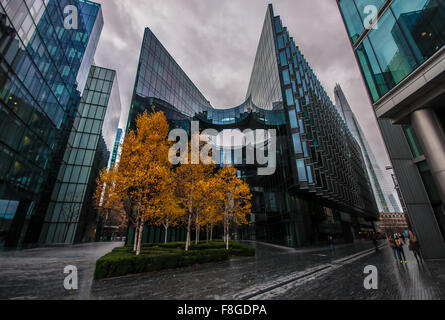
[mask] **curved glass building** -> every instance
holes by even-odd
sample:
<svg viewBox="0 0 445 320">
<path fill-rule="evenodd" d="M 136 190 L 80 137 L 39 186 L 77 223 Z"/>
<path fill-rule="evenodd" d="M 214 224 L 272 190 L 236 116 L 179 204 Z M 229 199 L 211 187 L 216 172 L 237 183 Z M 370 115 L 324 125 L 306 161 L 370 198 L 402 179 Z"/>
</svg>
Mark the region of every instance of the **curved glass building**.
<svg viewBox="0 0 445 320">
<path fill-rule="evenodd" d="M 346 242 L 351 242 L 360 232 L 373 230 L 373 221 L 377 219 L 377 210 L 372 194 L 360 148 L 303 55 L 279 17 L 274 15 L 273 8 L 269 4 L 267 11 L 246 95 L 245 101 L 235 108 L 215 109 L 174 60 L 149 28 L 145 30 L 128 123 L 127 131 L 134 128 L 136 116 L 146 110 L 151 111 L 152 106 L 166 114 L 172 128 L 179 127 L 190 131 L 191 121 L 198 121 L 200 129 L 214 129 L 218 132 L 233 130 L 275 130 L 277 137 L 274 174 L 268 175 L 258 175 L 258 164 L 252 164 L 248 161 L 245 148 L 229 148 L 220 144 L 221 154 L 224 163 L 231 162 L 238 170 L 238 175 L 248 182 L 253 193 L 252 210 L 249 226 L 239 230 L 235 236 L 239 238 L 266 241 L 296 247 L 309 245 L 326 240 L 329 233 Z M 144 235 L 144 241 L 159 242 L 163 239 L 162 230 L 148 227 Z M 184 237 L 182 230 L 173 230 L 168 236 L 170 242 Z M 130 230 L 129 241 L 132 235 Z"/>
</svg>

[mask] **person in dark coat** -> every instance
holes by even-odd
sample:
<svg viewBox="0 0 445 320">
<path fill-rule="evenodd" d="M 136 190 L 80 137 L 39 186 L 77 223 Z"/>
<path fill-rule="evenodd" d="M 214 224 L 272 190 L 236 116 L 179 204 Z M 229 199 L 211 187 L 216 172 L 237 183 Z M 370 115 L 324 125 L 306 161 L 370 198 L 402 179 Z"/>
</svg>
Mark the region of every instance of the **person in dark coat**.
<svg viewBox="0 0 445 320">
<path fill-rule="evenodd" d="M 410 238 L 409 243 L 409 249 L 414 255 L 418 264 L 419 262 L 423 263 L 423 259 L 421 255 L 420 249 L 420 245 L 418 240 L 416 236 L 412 235 Z"/>
</svg>

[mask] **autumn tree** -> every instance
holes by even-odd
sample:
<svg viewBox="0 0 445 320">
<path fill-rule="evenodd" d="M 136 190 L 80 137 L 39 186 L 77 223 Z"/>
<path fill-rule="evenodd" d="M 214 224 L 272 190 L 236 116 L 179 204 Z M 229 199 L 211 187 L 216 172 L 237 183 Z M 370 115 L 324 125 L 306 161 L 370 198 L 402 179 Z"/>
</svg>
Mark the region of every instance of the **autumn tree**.
<svg viewBox="0 0 445 320">
<path fill-rule="evenodd" d="M 222 221 L 223 214 L 222 206 L 223 198 L 223 194 L 220 192 L 215 192 L 218 188 L 218 179 L 214 176 L 206 181 L 202 181 L 199 183 L 200 195 L 201 195 L 199 207 L 199 212 L 201 213 L 198 220 L 199 228 L 204 228 L 206 232 L 206 240 L 213 240 L 213 230 L 216 225 Z"/>
<path fill-rule="evenodd" d="M 212 163 L 204 164 L 200 162 L 197 164 L 190 163 L 188 160 L 193 158 L 192 152 L 193 148 L 189 147 L 190 153 L 188 153 L 188 159 L 182 162 L 183 164 L 176 168 L 176 175 L 177 179 L 176 190 L 176 194 L 179 200 L 180 204 L 185 210 L 184 221 L 187 231 L 186 242 L 186 246 L 185 250 L 188 251 L 191 240 L 191 234 L 192 226 L 195 225 L 195 228 L 199 228 L 199 223 L 201 207 L 203 195 L 203 190 L 200 184 L 202 181 L 206 181 L 212 178 L 215 166 Z M 201 148 L 202 144 L 197 147 Z M 199 232 L 197 232 L 197 236 L 199 236 Z M 206 194 L 207 197 L 211 195 Z"/>
<path fill-rule="evenodd" d="M 113 176 L 113 191 L 121 202 L 129 221 L 135 227 L 134 248 L 136 255 L 140 254 L 143 229 L 146 224 L 150 222 L 156 223 L 162 212 L 169 208 L 167 204 L 171 202 L 175 188 L 175 181 L 171 163 L 168 158 L 168 152 L 170 148 L 170 143 L 167 139 L 169 128 L 165 115 L 161 112 L 156 112 L 149 113 L 146 111 L 136 119 L 136 130 L 132 130 L 127 135 L 123 145 L 120 161 Z"/>
<path fill-rule="evenodd" d="M 114 220 L 119 221 L 123 223 L 124 218 L 122 213 L 123 205 L 122 199 L 119 194 L 115 193 L 115 182 L 116 168 L 112 168 L 108 171 L 105 167 L 100 173 L 96 181 L 97 187 L 93 196 L 94 204 L 95 207 L 98 211 L 101 217 L 106 221 L 110 218 Z"/>
<path fill-rule="evenodd" d="M 172 189 L 165 190 L 162 198 L 156 198 L 156 204 L 154 213 L 152 221 L 154 225 L 158 226 L 162 225 L 165 231 L 164 242 L 167 243 L 168 231 L 170 227 L 174 227 L 180 225 L 182 217 L 184 216 L 184 209 L 179 205 L 179 201 L 180 202 L 175 193 L 175 188 L 170 188 Z M 175 185 L 176 177 L 174 173 L 170 173 L 166 178 L 172 180 L 167 182 L 168 185 Z"/>
<path fill-rule="evenodd" d="M 220 205 L 220 209 L 222 213 L 223 226 L 224 230 L 224 235 L 226 243 L 226 249 L 229 249 L 229 240 L 231 224 L 234 223 L 238 225 L 248 224 L 248 222 L 246 218 L 248 214 L 251 214 L 251 194 L 249 185 L 244 181 L 236 176 L 236 169 L 229 166 L 225 166 L 219 170 L 216 176 L 216 187 L 214 194 L 220 193 L 217 198 L 222 199 Z"/>
</svg>

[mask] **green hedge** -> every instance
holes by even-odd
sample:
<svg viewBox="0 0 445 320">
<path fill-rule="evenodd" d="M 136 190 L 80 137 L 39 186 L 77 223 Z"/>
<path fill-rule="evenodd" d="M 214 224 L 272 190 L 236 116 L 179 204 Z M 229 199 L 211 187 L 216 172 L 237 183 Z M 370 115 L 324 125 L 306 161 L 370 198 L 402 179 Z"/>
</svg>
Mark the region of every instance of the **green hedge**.
<svg viewBox="0 0 445 320">
<path fill-rule="evenodd" d="M 144 244 L 141 249 L 141 254 L 137 257 L 132 250 L 132 246 L 128 246 L 116 248 L 111 252 L 97 260 L 94 276 L 95 280 L 106 278 L 146 272 L 156 271 L 164 269 L 176 268 L 198 264 L 228 260 L 231 255 L 244 256 L 251 256 L 255 255 L 255 250 L 247 244 L 243 244 L 235 241 L 230 241 L 229 246 L 229 250 L 225 250 L 225 242 L 216 240 L 215 241 L 205 242 L 190 246 L 189 251 L 185 251 L 185 242 L 180 242 L 161 244 Z"/>
</svg>

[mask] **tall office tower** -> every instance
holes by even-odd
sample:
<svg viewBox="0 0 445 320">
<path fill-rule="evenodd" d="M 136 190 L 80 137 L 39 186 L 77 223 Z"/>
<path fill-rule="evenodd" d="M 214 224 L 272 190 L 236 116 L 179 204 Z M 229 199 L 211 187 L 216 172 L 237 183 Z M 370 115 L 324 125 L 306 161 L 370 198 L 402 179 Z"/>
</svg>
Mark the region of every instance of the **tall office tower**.
<svg viewBox="0 0 445 320">
<path fill-rule="evenodd" d="M 337 108 L 340 114 L 346 123 L 347 126 L 356 140 L 360 145 L 366 165 L 366 166 L 373 190 L 375 199 L 379 210 L 379 212 L 399 212 L 399 206 L 393 194 L 394 190 L 394 186 L 390 186 L 388 181 L 389 175 L 381 169 L 374 154 L 358 121 L 348 102 L 340 85 L 338 83 L 334 90 L 334 94 Z M 390 196 L 394 197 L 390 201 Z"/>
<path fill-rule="evenodd" d="M 259 43 L 245 102 L 236 107 L 227 109 L 214 109 L 149 29 L 145 30 L 131 108 L 128 121 L 128 129 L 134 129 L 136 116 L 145 110 L 150 112 L 152 107 L 164 111 L 172 127 L 180 127 L 190 131 L 190 120 L 199 121 L 200 129 L 215 129 L 209 140 L 218 143 L 221 150 L 221 163 L 231 163 L 237 168 L 239 176 L 246 180 L 253 192 L 252 209 L 249 227 L 238 231 L 239 237 L 267 241 L 297 247 L 324 241 L 329 233 L 347 242 L 353 241 L 354 233 L 373 230 L 373 221 L 377 219 L 376 209 L 359 146 L 347 128 L 301 52 L 282 24 L 280 17 L 274 16 L 272 5 L 269 5 Z M 276 152 L 268 164 L 272 169 L 269 175 L 260 175 L 257 170 L 267 165 L 250 164 L 247 158 L 245 145 L 235 145 L 229 148 L 221 142 L 218 133 L 233 129 L 257 129 L 276 130 L 277 139 Z M 163 230 L 148 227 L 144 235 L 144 241 L 161 241 Z M 169 241 L 180 239 L 184 236 L 181 230 L 172 231 L 168 236 Z M 129 241 L 133 237 L 130 230 Z"/>
<path fill-rule="evenodd" d="M 445 0 L 422 0 L 416 1 L 394 0 L 337 0 L 354 51 L 379 123 L 408 213 L 408 217 L 414 231 L 418 234 L 425 258 L 445 258 L 445 129 L 445 94 L 443 88 L 445 77 Z M 378 15 L 370 16 L 369 6 L 373 6 Z"/>
<path fill-rule="evenodd" d="M 96 187 L 96 180 L 101 170 L 107 167 L 114 146 L 114 142 L 120 118 L 121 106 L 117 77 L 115 71 L 95 66 L 92 66 L 70 136 L 69 141 L 51 198 L 40 237 L 40 243 L 75 243 L 95 240 L 94 231 L 98 218 L 92 205 L 93 201 L 92 197 Z"/>
<path fill-rule="evenodd" d="M 389 197 L 389 199 L 395 211 L 393 212 L 403 212 L 400 207 L 400 206 L 395 197 L 394 194 L 390 194 Z"/>
<path fill-rule="evenodd" d="M 116 136 L 113 150 L 110 162 L 110 168 L 114 166 L 118 159 L 118 156 L 121 142 L 122 138 L 123 130 L 120 128 L 118 128 Z"/>
<path fill-rule="evenodd" d="M 80 89 L 84 86 L 103 23 L 100 5 L 84 0 L 0 0 L 0 197 L 0 247 L 15 247 L 28 246 L 37 243 L 51 193 L 71 129 L 80 98 Z M 78 15 L 77 29 L 65 29 L 64 21 L 66 17 L 63 10 L 69 5 L 76 6 Z"/>
</svg>

